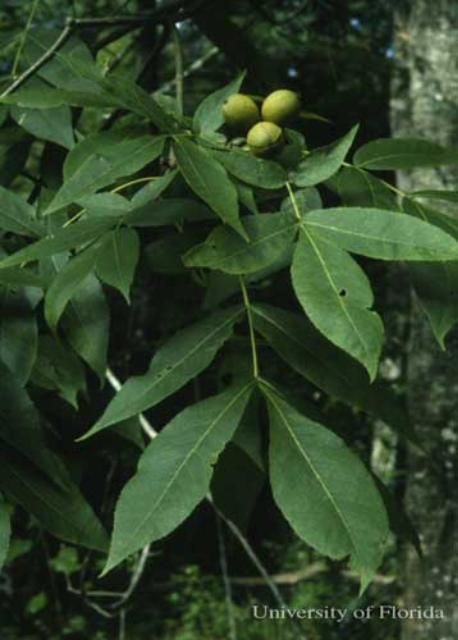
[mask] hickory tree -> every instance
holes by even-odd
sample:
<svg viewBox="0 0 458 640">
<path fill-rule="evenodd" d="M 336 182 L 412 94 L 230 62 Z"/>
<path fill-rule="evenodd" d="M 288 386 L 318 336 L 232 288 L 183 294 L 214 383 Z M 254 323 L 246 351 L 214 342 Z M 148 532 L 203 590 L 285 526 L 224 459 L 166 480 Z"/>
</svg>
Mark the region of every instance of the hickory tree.
<svg viewBox="0 0 458 640">
<path fill-rule="evenodd" d="M 340 437 L 321 410 L 327 400 L 376 417 L 409 439 L 414 439 L 400 397 L 378 374 L 385 333 L 369 277 L 378 261 L 404 262 L 440 345 L 455 321 L 453 283 L 458 251 L 458 223 L 439 204 L 454 197 L 446 192 L 403 193 L 389 181 L 385 172 L 458 163 L 458 152 L 420 139 L 378 139 L 360 146 L 357 125 L 327 146 L 310 149 L 306 141 L 309 118 L 295 92 L 276 87 L 266 99 L 244 93 L 245 74 L 205 98 L 193 114 L 182 113 L 181 101 L 147 92 L 126 75 L 101 67 L 83 42 L 74 37 L 44 62 L 40 57 L 48 46 L 36 37 L 25 47 L 23 67 L 34 71 L 3 91 L 1 102 L 2 185 L 0 189 L 0 292 L 2 299 L 0 346 L 1 405 L 0 434 L 0 545 L 2 558 L 7 552 L 11 524 L 24 510 L 54 537 L 98 552 L 108 573 L 147 545 L 167 537 L 206 499 L 233 520 L 252 508 L 260 484 L 269 483 L 275 504 L 299 537 L 327 557 L 348 560 L 366 588 L 381 562 L 389 532 L 416 538 L 389 491 L 354 451 L 352 436 Z M 105 472 L 91 488 L 85 480 L 89 468 L 93 482 L 106 449 L 119 461 L 131 461 L 120 485 L 105 487 Z"/>
</svg>

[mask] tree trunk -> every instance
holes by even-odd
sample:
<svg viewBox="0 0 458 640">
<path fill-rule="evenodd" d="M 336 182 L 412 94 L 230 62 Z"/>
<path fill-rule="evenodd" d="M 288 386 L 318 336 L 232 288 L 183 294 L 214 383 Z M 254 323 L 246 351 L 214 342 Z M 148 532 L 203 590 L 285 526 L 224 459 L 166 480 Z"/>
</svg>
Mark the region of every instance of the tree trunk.
<svg viewBox="0 0 458 640">
<path fill-rule="evenodd" d="M 402 640 L 453 640 L 458 637 L 458 497 L 456 491 L 458 474 L 456 453 L 458 437 L 458 331 L 453 329 L 447 341 L 447 352 L 441 351 L 423 314 L 414 302 L 412 309 L 410 343 L 408 347 L 408 402 L 412 419 L 427 454 L 410 450 L 407 464 L 406 507 L 421 534 L 425 557 L 422 562 L 411 549 L 407 551 L 404 580 L 405 588 L 403 605 L 409 608 L 433 606 L 444 610 L 445 620 L 406 620 L 403 624 Z M 396 17 L 396 67 L 393 82 L 391 111 L 393 136 L 425 138 L 445 145 L 458 145 L 458 5 L 455 0 L 411 0 L 403 13 L 400 9 Z M 403 190 L 458 188 L 458 172 L 448 169 L 422 170 L 399 174 L 398 181 Z"/>
</svg>

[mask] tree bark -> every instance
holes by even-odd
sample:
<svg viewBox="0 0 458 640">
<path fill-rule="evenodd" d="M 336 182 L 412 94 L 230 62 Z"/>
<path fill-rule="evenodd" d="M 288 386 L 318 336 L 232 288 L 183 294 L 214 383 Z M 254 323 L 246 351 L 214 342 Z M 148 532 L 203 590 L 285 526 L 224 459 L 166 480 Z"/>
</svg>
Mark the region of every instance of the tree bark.
<svg viewBox="0 0 458 640">
<path fill-rule="evenodd" d="M 409 608 L 433 606 L 444 610 L 445 620 L 424 620 L 410 619 L 403 622 L 402 640 L 452 640 L 458 637 L 458 497 L 456 492 L 458 473 L 456 452 L 458 444 L 458 330 L 453 330 L 449 336 L 446 352 L 441 351 L 423 314 L 414 302 L 411 317 L 411 334 L 407 357 L 408 403 L 413 422 L 426 453 L 411 450 L 408 455 L 407 470 L 406 507 L 420 532 L 425 554 L 424 560 L 420 560 L 413 549 L 406 552 L 403 605 Z M 413 0 L 396 15 L 396 67 L 393 79 L 391 113 L 393 136 L 425 138 L 444 145 L 458 145 L 458 6 L 455 0 Z M 403 190 L 458 188 L 458 172 L 448 169 L 418 170 L 399 174 L 398 181 Z"/>
</svg>

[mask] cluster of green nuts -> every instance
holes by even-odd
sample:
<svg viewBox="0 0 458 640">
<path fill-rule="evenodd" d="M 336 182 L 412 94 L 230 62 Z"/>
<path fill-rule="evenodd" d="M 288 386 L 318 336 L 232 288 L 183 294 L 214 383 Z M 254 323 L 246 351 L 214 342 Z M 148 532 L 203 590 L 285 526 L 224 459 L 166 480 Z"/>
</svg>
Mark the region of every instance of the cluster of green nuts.
<svg viewBox="0 0 458 640">
<path fill-rule="evenodd" d="M 295 92 L 285 89 L 279 89 L 268 95 L 264 100 L 260 110 L 253 98 L 244 94 L 234 94 L 228 98 L 223 106 L 223 114 L 227 125 L 233 130 L 240 134 L 246 134 L 247 143 L 249 148 L 255 155 L 262 156 L 270 155 L 283 145 L 284 139 L 282 126 L 294 119 L 299 114 L 301 107 L 300 98 Z"/>
</svg>

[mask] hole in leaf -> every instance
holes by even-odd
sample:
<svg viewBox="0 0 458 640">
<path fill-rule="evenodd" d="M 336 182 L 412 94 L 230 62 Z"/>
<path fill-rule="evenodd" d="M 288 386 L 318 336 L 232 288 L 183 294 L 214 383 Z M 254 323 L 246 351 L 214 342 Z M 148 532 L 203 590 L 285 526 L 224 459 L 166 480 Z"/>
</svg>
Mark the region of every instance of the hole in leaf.
<svg viewBox="0 0 458 640">
<path fill-rule="evenodd" d="M 344 297 L 348 294 L 347 293 L 346 289 L 341 289 L 339 292 L 339 296 Z"/>
</svg>

